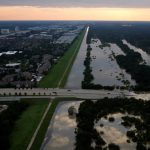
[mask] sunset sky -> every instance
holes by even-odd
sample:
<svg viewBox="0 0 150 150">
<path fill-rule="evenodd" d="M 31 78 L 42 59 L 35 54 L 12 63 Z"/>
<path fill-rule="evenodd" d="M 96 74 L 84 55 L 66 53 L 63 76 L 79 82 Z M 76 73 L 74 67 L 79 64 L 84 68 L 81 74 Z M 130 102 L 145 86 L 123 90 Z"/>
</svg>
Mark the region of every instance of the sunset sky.
<svg viewBox="0 0 150 150">
<path fill-rule="evenodd" d="M 18 0 L 0 0 L 0 20 L 115 20 L 144 21 L 150 21 L 150 0 L 75 0 L 53 0 L 55 1 L 49 0 L 24 0 L 26 1 Z"/>
</svg>

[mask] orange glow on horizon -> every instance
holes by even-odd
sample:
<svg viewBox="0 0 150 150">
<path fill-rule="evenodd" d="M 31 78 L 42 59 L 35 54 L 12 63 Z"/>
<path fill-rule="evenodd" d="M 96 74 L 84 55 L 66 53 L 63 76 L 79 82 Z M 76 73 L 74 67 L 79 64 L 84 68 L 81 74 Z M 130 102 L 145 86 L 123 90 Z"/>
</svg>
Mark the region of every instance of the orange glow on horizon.
<svg viewBox="0 0 150 150">
<path fill-rule="evenodd" d="M 0 5 L 0 20 L 103 20 L 122 21 L 122 20 L 129 21 L 150 21 L 150 8 L 145 9 L 143 8 L 47 8 L 35 7 L 21 6 L 5 7 L 1 7 Z"/>
</svg>

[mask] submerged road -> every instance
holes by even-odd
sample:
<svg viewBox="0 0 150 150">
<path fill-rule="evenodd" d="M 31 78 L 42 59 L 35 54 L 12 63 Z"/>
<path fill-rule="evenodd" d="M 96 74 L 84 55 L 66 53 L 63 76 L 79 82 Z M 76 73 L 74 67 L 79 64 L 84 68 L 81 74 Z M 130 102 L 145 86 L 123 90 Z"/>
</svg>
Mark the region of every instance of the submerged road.
<svg viewBox="0 0 150 150">
<path fill-rule="evenodd" d="M 87 27 L 85 34 L 80 47 L 78 53 L 74 62 L 72 68 L 70 72 L 66 83 L 65 88 L 80 89 L 81 89 L 81 82 L 83 81 L 84 77 L 83 73 L 85 68 L 84 64 L 85 56 L 86 58 L 87 48 L 87 41 L 86 43 L 88 33 L 89 31 L 89 27 Z"/>
<path fill-rule="evenodd" d="M 25 89 L 21 89 L 7 88 L 5 89 L 0 89 L 0 93 L 1 97 L 0 96 L 0 101 L 6 100 L 10 101 L 14 100 L 18 100 L 21 98 L 44 98 L 61 97 L 72 97 L 84 99 L 98 99 L 106 97 L 112 98 L 117 97 L 133 97 L 138 99 L 142 99 L 149 100 L 150 98 L 150 93 L 138 93 L 131 92 L 124 90 L 125 91 L 117 90 L 110 91 L 104 90 L 93 90 L 75 89 L 70 89 L 48 88 L 39 88 Z"/>
</svg>

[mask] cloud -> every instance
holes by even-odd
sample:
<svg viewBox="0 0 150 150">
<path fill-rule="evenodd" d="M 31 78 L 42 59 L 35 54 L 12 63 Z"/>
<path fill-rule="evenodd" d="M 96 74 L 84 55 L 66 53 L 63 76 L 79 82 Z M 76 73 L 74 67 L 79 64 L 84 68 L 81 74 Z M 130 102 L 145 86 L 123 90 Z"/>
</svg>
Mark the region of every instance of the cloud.
<svg viewBox="0 0 150 150">
<path fill-rule="evenodd" d="M 52 142 L 50 146 L 53 148 L 61 148 L 69 144 L 70 141 L 68 137 L 66 137 L 63 135 L 53 135 L 51 140 Z"/>
<path fill-rule="evenodd" d="M 0 0 L 0 6 L 29 6 L 46 7 L 106 7 L 110 8 L 108 7 L 129 8 L 150 8 L 150 0 L 22 0 Z"/>
</svg>

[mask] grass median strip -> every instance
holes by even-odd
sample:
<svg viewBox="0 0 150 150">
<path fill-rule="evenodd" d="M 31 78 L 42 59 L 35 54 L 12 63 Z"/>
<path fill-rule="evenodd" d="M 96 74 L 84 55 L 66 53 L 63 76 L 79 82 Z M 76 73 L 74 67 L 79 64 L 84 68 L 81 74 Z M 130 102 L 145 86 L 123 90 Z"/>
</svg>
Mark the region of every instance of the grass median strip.
<svg viewBox="0 0 150 150">
<path fill-rule="evenodd" d="M 30 150 L 36 150 L 40 149 L 40 147 L 44 139 L 45 135 L 46 132 L 52 117 L 58 104 L 60 100 L 58 99 L 54 99 L 56 100 L 53 100 L 49 110 L 46 116 L 45 115 L 45 119 L 44 119 L 42 124 L 33 143 Z"/>
<path fill-rule="evenodd" d="M 14 129 L 10 138 L 10 150 L 26 150 L 27 147 L 41 119 L 49 102 L 49 100 L 47 99 L 41 99 L 35 100 L 30 99 L 32 100 L 25 100 L 29 105 L 27 109 L 23 112 L 19 119 L 19 120 L 16 121 Z"/>
<path fill-rule="evenodd" d="M 79 36 L 78 36 L 70 47 L 64 55 L 58 62 L 58 63 L 51 68 L 48 73 L 40 82 L 38 86 L 40 87 L 47 88 L 51 88 L 64 87 L 69 73 L 71 69 L 73 63 L 79 50 L 81 44 L 85 33 L 85 29 L 84 32 L 83 30 Z"/>
</svg>

